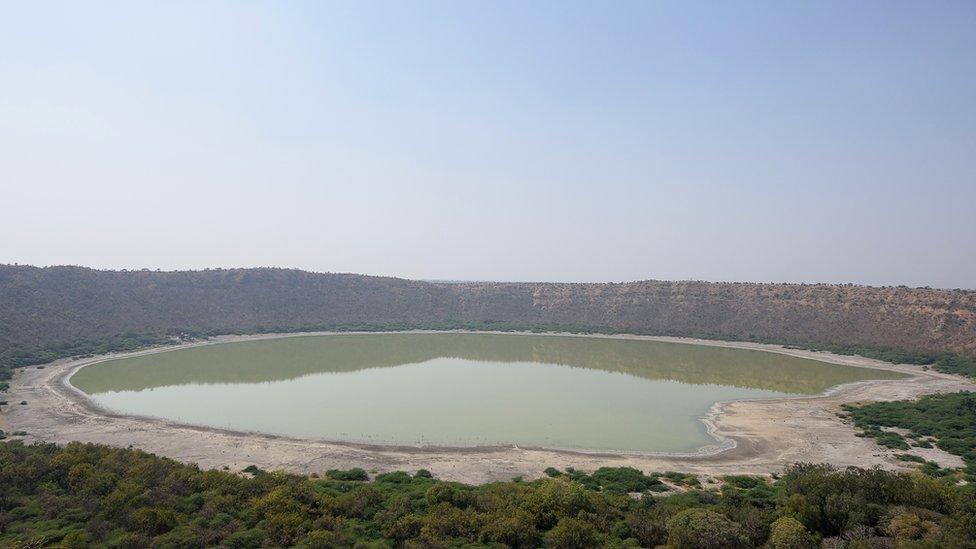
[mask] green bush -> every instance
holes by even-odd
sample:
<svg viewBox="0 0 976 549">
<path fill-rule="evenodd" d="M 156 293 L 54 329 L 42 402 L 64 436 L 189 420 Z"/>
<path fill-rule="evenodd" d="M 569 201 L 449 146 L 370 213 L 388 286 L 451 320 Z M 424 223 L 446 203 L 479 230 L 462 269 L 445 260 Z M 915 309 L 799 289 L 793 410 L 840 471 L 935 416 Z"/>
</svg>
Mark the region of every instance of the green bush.
<svg viewBox="0 0 976 549">
<path fill-rule="evenodd" d="M 337 469 L 328 470 L 326 474 L 330 478 L 334 480 L 349 481 L 368 481 L 369 477 L 366 471 L 360 468 L 354 468 L 347 470 L 335 470 Z"/>
<path fill-rule="evenodd" d="M 771 524 L 768 545 L 769 549 L 814 549 L 819 546 L 816 537 L 812 533 L 808 532 L 802 523 L 791 517 L 781 517 Z"/>
<path fill-rule="evenodd" d="M 590 549 L 599 545 L 599 537 L 593 525 L 578 519 L 570 517 L 561 519 L 545 536 L 545 546 L 550 548 L 567 549 Z"/>
<path fill-rule="evenodd" d="M 727 549 L 744 548 L 750 546 L 749 540 L 742 527 L 719 513 L 705 509 L 688 509 L 678 513 L 666 524 L 669 532 L 668 545 L 677 549 Z"/>
<path fill-rule="evenodd" d="M 640 492 L 663 486 L 659 479 L 653 476 L 649 476 L 634 468 L 628 467 L 613 468 L 609 467 L 600 467 L 591 476 L 603 490 L 613 493 L 625 493 Z"/>
</svg>

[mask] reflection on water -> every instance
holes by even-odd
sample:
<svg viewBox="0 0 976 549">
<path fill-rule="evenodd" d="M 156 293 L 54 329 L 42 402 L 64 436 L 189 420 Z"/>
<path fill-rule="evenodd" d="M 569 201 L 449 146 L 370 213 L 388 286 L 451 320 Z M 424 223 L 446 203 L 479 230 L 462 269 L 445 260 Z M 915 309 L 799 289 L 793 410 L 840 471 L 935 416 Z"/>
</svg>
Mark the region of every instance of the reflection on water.
<svg viewBox="0 0 976 549">
<path fill-rule="evenodd" d="M 195 424 L 300 437 L 338 440 L 456 445 L 509 444 L 597 450 L 690 451 L 710 442 L 699 419 L 715 401 L 820 392 L 832 386 L 853 381 L 901 377 L 892 372 L 848 367 L 766 352 L 672 343 L 602 338 L 443 333 L 439 334 L 359 334 L 295 337 L 211 345 L 105 362 L 81 369 L 70 381 L 103 406 L 122 412 L 161 417 Z"/>
</svg>

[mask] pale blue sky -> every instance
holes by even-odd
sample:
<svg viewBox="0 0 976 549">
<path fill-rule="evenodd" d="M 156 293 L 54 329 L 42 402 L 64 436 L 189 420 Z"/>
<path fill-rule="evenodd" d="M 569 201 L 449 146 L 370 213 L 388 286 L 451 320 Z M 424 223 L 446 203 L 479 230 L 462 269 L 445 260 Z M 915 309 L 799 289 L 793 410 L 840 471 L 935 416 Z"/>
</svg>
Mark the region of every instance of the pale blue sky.
<svg viewBox="0 0 976 549">
<path fill-rule="evenodd" d="M 268 265 L 437 279 L 600 281 L 671 279 L 846 282 L 976 288 L 976 2 L 884 2 L 877 2 L 348 3 L 296 2 L 0 2 L 0 262 L 164 269 Z"/>
</svg>

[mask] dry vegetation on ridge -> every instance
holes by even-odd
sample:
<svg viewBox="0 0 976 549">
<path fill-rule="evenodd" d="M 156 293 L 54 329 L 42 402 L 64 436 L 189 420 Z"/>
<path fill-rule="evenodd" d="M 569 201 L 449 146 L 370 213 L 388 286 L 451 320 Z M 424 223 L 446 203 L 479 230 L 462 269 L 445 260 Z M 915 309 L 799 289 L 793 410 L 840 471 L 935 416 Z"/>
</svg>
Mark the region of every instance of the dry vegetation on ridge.
<svg viewBox="0 0 976 549">
<path fill-rule="evenodd" d="M 373 325 L 379 327 L 461 327 L 490 323 L 524 327 L 544 326 L 585 327 L 649 334 L 752 340 L 797 345 L 829 345 L 896 350 L 913 353 L 943 353 L 976 356 L 976 292 L 905 287 L 645 281 L 619 284 L 509 283 L 469 283 L 449 284 L 347 274 L 324 274 L 282 269 L 239 269 L 172 272 L 142 271 L 101 271 L 76 267 L 40 267 L 0 265 L 0 346 L 15 347 L 109 337 L 124 333 L 170 333 L 178 331 L 238 332 Z"/>
</svg>

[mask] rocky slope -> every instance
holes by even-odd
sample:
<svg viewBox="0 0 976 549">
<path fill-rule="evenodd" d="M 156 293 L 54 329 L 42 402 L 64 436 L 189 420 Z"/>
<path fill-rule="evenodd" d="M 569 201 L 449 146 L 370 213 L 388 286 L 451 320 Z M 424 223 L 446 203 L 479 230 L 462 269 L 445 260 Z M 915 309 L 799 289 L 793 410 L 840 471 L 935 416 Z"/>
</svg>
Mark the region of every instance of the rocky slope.
<svg viewBox="0 0 976 549">
<path fill-rule="evenodd" d="M 182 329 L 228 331 L 316 328 L 354 324 L 427 326 L 468 325 L 491 322 L 522 326 L 543 325 L 584 326 L 654 334 L 717 337 L 766 341 L 799 345 L 824 344 L 893 349 L 911 352 L 949 352 L 976 357 L 976 291 L 818 284 L 812 285 L 646 281 L 616 284 L 485 283 L 446 284 L 347 274 L 314 273 L 280 269 L 229 269 L 175 272 L 139 271 L 102 271 L 76 267 L 0 266 L 0 346 L 40 345 L 75 339 L 108 337 L 127 332 L 162 332 Z"/>
</svg>

